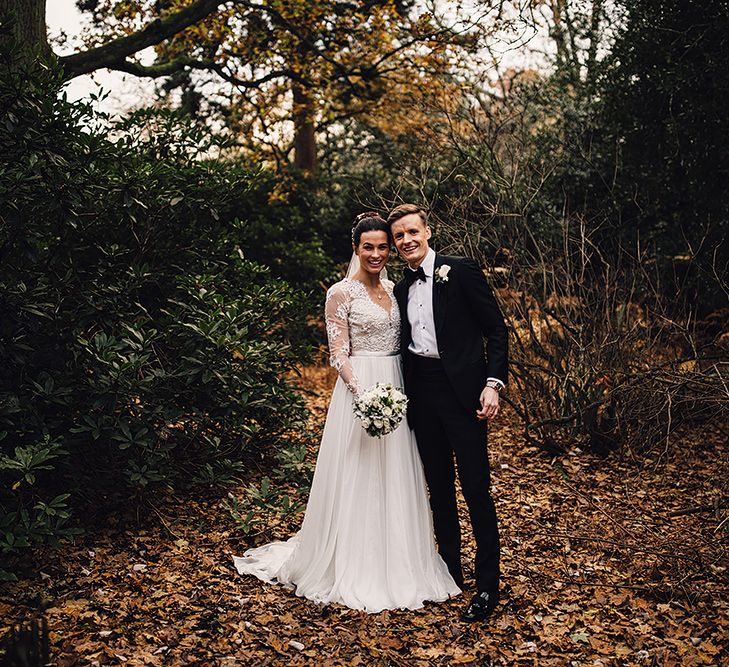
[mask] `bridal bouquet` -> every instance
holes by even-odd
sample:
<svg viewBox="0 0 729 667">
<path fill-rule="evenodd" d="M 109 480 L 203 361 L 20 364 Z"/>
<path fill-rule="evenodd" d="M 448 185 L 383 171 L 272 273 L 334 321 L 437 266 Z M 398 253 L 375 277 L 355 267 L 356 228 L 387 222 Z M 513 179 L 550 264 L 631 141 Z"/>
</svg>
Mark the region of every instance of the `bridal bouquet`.
<svg viewBox="0 0 729 667">
<path fill-rule="evenodd" d="M 408 399 L 401 390 L 388 383 L 377 383 L 362 393 L 354 404 L 354 414 L 360 420 L 365 431 L 372 437 L 381 437 L 390 433 L 396 429 L 402 420 L 406 412 Z"/>
</svg>

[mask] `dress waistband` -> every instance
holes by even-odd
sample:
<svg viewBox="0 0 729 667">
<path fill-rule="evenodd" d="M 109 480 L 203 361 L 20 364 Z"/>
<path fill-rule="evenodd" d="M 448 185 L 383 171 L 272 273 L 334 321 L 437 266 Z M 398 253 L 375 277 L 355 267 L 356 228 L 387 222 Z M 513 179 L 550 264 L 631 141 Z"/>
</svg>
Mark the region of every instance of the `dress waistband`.
<svg viewBox="0 0 729 667">
<path fill-rule="evenodd" d="M 391 357 L 399 355 L 399 351 L 388 352 L 382 351 L 357 351 L 351 353 L 349 357 Z"/>
</svg>

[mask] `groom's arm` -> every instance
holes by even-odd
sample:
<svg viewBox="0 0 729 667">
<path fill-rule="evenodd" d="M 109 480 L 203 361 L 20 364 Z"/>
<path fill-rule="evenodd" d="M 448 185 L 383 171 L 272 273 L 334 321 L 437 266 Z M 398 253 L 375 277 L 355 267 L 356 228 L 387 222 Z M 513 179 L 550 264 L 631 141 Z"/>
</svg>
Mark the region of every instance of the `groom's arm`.
<svg viewBox="0 0 729 667">
<path fill-rule="evenodd" d="M 465 297 L 471 308 L 472 313 L 487 341 L 486 347 L 487 359 L 487 377 L 500 380 L 505 386 L 508 378 L 508 330 L 505 324 L 501 311 L 492 291 L 483 273 L 476 262 L 468 258 L 464 258 L 461 265 L 461 280 Z"/>
</svg>

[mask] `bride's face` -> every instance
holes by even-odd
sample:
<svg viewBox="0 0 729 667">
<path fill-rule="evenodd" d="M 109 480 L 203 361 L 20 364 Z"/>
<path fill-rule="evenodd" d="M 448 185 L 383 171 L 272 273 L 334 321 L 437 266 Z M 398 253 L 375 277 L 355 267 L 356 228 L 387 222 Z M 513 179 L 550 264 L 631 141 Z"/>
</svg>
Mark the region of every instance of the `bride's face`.
<svg viewBox="0 0 729 667">
<path fill-rule="evenodd" d="M 383 269 L 389 257 L 391 250 L 389 240 L 385 231 L 368 231 L 362 233 L 359 244 L 355 249 L 355 251 L 359 258 L 361 268 L 368 273 L 377 274 Z"/>
</svg>

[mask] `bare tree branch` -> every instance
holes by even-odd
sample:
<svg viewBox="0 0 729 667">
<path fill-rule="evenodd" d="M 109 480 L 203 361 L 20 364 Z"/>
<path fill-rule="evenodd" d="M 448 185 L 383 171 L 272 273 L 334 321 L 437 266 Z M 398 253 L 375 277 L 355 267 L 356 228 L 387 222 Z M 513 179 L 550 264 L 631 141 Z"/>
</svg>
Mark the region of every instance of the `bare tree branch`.
<svg viewBox="0 0 729 667">
<path fill-rule="evenodd" d="M 182 10 L 153 21 L 143 29 L 132 34 L 112 41 L 99 47 L 59 58 L 64 71 L 64 76 L 69 79 L 103 68 L 122 69 L 126 58 L 146 48 L 171 37 L 188 27 L 200 21 L 217 9 L 226 0 L 198 0 Z M 136 69 L 134 63 L 130 63 L 124 71 Z M 143 74 L 148 77 L 154 74 Z"/>
<path fill-rule="evenodd" d="M 196 69 L 209 69 L 214 63 L 210 61 L 196 60 L 192 58 L 184 57 L 180 57 L 168 62 L 158 63 L 148 66 L 143 65 L 137 62 L 123 59 L 117 62 L 111 63 L 107 65 L 108 69 L 124 72 L 140 77 L 159 78 L 157 77 L 168 76 L 176 72 L 187 68 Z"/>
<path fill-rule="evenodd" d="M 300 76 L 295 72 L 287 68 L 272 71 L 256 79 L 242 79 L 232 74 L 221 64 L 209 59 L 198 59 L 182 56 L 170 61 L 146 66 L 133 61 L 124 60 L 108 65 L 109 69 L 125 72 L 140 77 L 156 78 L 169 75 L 187 68 L 213 72 L 230 84 L 240 88 L 255 89 L 268 82 L 280 78 L 287 78 L 291 80 L 301 80 Z"/>
</svg>

